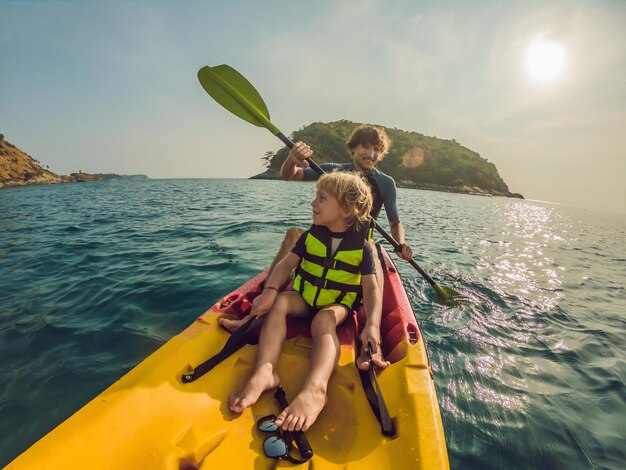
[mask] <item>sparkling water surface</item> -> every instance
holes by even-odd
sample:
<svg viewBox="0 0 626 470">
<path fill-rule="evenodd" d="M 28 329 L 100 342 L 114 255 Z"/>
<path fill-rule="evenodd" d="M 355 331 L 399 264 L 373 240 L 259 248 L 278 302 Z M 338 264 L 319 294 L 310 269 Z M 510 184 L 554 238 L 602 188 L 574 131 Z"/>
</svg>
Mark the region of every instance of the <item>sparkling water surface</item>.
<svg viewBox="0 0 626 470">
<path fill-rule="evenodd" d="M 462 292 L 469 300 L 460 306 L 440 305 L 429 285 L 406 263 L 396 262 L 429 348 L 452 468 L 561 468 L 565 469 L 626 468 L 626 349 L 626 217 L 537 202 L 400 189 L 398 204 L 409 242 L 414 248 L 417 262 L 440 284 Z M 117 181 L 14 188 L 0 191 L 0 458 L 0 467 L 10 461 L 190 323 L 219 298 L 233 290 L 269 264 L 288 226 L 309 226 L 314 184 L 250 180 Z"/>
</svg>

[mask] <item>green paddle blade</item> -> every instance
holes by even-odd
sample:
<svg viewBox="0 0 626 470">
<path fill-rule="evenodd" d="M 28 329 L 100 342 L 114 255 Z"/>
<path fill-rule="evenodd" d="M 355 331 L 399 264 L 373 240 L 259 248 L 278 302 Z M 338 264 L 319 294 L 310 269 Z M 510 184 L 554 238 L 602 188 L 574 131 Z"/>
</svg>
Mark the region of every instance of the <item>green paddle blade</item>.
<svg viewBox="0 0 626 470">
<path fill-rule="evenodd" d="M 266 128 L 276 135 L 281 131 L 271 123 L 268 109 L 259 93 L 247 79 L 230 66 L 224 64 L 212 67 L 206 66 L 201 68 L 198 72 L 198 78 L 205 91 L 217 102 L 229 111 L 244 120 L 256 126 Z"/>
<path fill-rule="evenodd" d="M 445 286 L 441 286 L 435 283 L 432 287 L 434 288 L 437 294 L 437 299 L 444 304 L 449 305 L 454 305 L 467 299 L 464 295 L 458 292 L 451 288 Z"/>
</svg>

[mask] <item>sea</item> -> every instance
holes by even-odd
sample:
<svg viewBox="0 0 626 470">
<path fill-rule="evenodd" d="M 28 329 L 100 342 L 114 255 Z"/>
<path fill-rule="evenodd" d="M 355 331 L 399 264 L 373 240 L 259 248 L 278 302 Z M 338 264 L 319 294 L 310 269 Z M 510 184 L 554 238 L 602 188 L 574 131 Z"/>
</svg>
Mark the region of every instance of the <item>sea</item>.
<svg viewBox="0 0 626 470">
<path fill-rule="evenodd" d="M 433 290 L 409 264 L 396 261 L 429 351 L 452 469 L 625 469 L 626 461 L 626 216 L 541 202 L 406 189 L 398 189 L 398 204 L 408 243 L 414 248 L 416 261 L 442 286 L 453 288 L 468 299 L 460 304 L 446 305 L 438 301 Z M 313 183 L 233 179 L 180 179 L 172 180 L 113 181 L 10 188 L 0 192 L 0 467 L 5 465 L 175 335 L 218 300 L 269 265 L 288 227 L 310 225 Z"/>
</svg>

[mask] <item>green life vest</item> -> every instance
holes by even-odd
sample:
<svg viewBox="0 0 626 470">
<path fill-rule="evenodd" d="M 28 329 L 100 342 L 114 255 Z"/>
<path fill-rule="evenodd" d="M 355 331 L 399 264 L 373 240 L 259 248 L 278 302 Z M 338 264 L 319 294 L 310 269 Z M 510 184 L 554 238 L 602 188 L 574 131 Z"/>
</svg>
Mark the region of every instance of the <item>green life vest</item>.
<svg viewBox="0 0 626 470">
<path fill-rule="evenodd" d="M 331 232 L 324 226 L 312 225 L 307 234 L 305 241 L 306 251 L 297 268 L 293 289 L 301 294 L 306 303 L 312 307 L 322 307 L 334 304 L 343 304 L 351 311 L 361 300 L 361 263 L 363 259 L 363 250 L 364 244 L 369 238 L 369 224 L 366 223 L 360 230 L 351 229 L 341 241 L 334 254 L 330 256 L 332 249 Z"/>
</svg>

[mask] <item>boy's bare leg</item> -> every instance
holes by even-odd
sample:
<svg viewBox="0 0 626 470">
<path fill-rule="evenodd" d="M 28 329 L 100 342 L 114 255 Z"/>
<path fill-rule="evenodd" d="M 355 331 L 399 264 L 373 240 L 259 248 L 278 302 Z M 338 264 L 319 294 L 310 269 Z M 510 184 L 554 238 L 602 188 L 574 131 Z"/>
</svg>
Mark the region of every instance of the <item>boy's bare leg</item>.
<svg viewBox="0 0 626 470">
<path fill-rule="evenodd" d="M 282 242 L 280 247 L 269 268 L 268 274 L 266 280 L 271 275 L 277 263 L 281 260 L 292 250 L 300 236 L 305 231 L 302 229 L 297 227 L 293 227 L 288 229 Z M 243 318 L 239 319 L 220 318 L 218 321 L 219 325 L 232 333 L 238 329 L 248 318 L 248 316 L 244 316 Z M 248 331 L 252 334 L 256 329 L 260 328 L 261 320 L 255 320 Z M 276 287 L 283 287 L 281 286 L 273 286 Z"/>
<path fill-rule="evenodd" d="M 232 394 L 229 398 L 230 409 L 238 414 L 248 407 L 253 405 L 264 391 L 272 389 L 278 386 L 280 381 L 276 369 L 286 334 L 286 319 L 288 315 L 297 316 L 307 316 L 309 311 L 308 306 L 297 292 L 290 291 L 279 294 L 271 310 L 265 317 L 258 345 L 258 353 L 254 371 L 242 389 Z"/>
<path fill-rule="evenodd" d="M 306 431 L 316 420 L 326 403 L 326 395 L 328 383 L 338 361 L 340 348 L 336 332 L 336 328 L 346 317 L 348 313 L 345 307 L 338 305 L 333 305 L 325 308 L 316 314 L 311 325 L 311 332 L 313 343 L 311 354 L 311 364 L 310 369 L 302 389 L 287 408 L 286 407 L 274 422 L 285 430 L 301 430 Z"/>
</svg>

